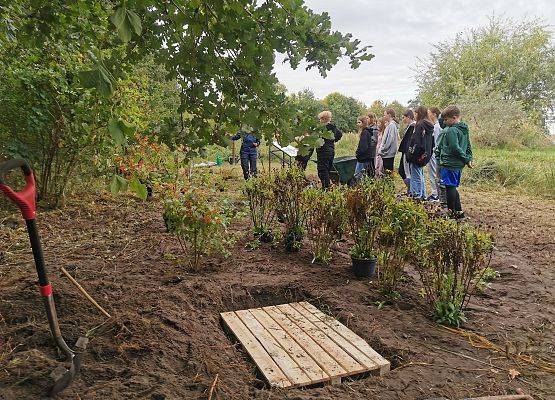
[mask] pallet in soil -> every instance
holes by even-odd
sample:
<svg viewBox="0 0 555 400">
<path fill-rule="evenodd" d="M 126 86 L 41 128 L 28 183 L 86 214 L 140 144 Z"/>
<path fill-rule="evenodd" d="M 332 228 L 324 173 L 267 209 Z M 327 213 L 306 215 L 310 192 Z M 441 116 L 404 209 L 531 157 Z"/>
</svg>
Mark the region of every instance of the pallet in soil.
<svg viewBox="0 0 555 400">
<path fill-rule="evenodd" d="M 363 339 L 335 319 L 324 314 L 308 302 L 301 302 L 220 313 L 224 326 L 237 338 L 270 385 L 283 388 L 308 386 L 320 383 L 331 384 L 339 384 L 342 378 L 366 373 L 383 374 L 389 371 L 390 363 L 369 346 Z"/>
</svg>

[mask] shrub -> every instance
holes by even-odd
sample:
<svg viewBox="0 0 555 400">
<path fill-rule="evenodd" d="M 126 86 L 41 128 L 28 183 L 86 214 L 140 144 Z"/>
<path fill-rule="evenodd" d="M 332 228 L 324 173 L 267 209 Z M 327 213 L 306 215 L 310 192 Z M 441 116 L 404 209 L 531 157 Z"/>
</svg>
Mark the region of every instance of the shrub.
<svg viewBox="0 0 555 400">
<path fill-rule="evenodd" d="M 478 230 L 466 225 L 459 224 L 451 220 L 431 219 L 427 226 L 427 234 L 422 238 L 415 261 L 425 292 L 428 301 L 432 307 L 434 318 L 438 323 L 457 326 L 465 320 L 463 309 L 467 305 L 476 286 L 487 272 L 493 247 L 493 240 L 490 234 Z"/>
<path fill-rule="evenodd" d="M 345 200 L 342 190 L 336 187 L 328 191 L 323 191 L 316 188 L 309 188 L 303 192 L 303 204 L 306 216 L 305 223 L 306 228 L 311 244 L 313 255 L 313 262 L 328 264 L 332 258 L 332 253 L 331 248 L 341 235 L 345 226 Z"/>
<path fill-rule="evenodd" d="M 352 257 L 360 259 L 373 259 L 376 255 L 376 243 L 386 210 L 393 201 L 393 194 L 394 188 L 388 179 L 378 180 L 364 179 L 356 186 L 349 188 L 346 194 L 346 202 L 347 218 L 350 231 L 354 244 L 350 251 Z"/>
<path fill-rule="evenodd" d="M 416 245 L 424 233 L 425 223 L 427 216 L 425 211 L 421 204 L 415 202 L 409 199 L 391 201 L 384 210 L 382 226 L 379 234 L 380 254 L 378 258 L 378 277 L 381 291 L 387 296 L 393 298 L 398 296 L 397 287 L 403 275 L 404 269 L 404 265 L 413 258 Z"/>
<path fill-rule="evenodd" d="M 246 182 L 244 191 L 249 205 L 250 217 L 253 224 L 253 233 L 257 236 L 270 234 L 275 215 L 275 210 L 273 206 L 274 201 L 274 197 L 272 189 L 272 185 L 270 181 L 262 177 L 253 177 Z"/>
<path fill-rule="evenodd" d="M 303 228 L 305 217 L 305 211 L 302 205 L 302 191 L 307 187 L 307 182 L 303 171 L 295 167 L 287 169 L 283 169 L 275 176 L 273 189 L 273 193 L 275 201 L 276 213 L 284 224 L 285 230 L 285 244 L 287 249 L 292 250 L 298 250 L 300 247 L 300 241 L 303 235 Z"/>
<path fill-rule="evenodd" d="M 228 248 L 233 241 L 228 234 L 227 228 L 229 221 L 228 212 L 207 192 L 195 186 L 184 190 L 177 196 L 166 201 L 163 215 L 167 230 L 175 235 L 184 253 L 190 254 L 190 264 L 193 270 L 198 270 L 201 257 L 217 253 L 227 256 L 229 255 Z"/>
</svg>

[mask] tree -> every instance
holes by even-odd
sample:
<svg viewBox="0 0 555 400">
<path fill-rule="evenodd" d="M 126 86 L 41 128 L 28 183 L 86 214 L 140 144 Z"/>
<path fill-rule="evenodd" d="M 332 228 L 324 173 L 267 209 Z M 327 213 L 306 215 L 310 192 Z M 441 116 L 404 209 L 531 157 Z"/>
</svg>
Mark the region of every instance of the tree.
<svg viewBox="0 0 555 400">
<path fill-rule="evenodd" d="M 460 97 L 470 92 L 477 87 L 486 88 L 490 92 L 500 93 L 504 99 L 521 102 L 526 112 L 534 117 L 543 121 L 545 113 L 555 107 L 555 48 L 550 30 L 536 21 L 523 21 L 519 23 L 505 19 L 491 18 L 488 25 L 457 36 L 454 40 L 438 43 L 428 59 L 419 61 L 416 76 L 419 88 L 419 99 L 422 104 L 444 107 L 451 103 L 456 103 Z"/>
<path fill-rule="evenodd" d="M 381 100 L 375 100 L 371 105 L 368 111 L 374 113 L 378 118 L 382 117 L 386 108 L 386 107 L 385 103 Z"/>
<path fill-rule="evenodd" d="M 315 120 L 318 114 L 324 110 L 324 105 L 322 101 L 316 98 L 313 92 L 308 89 L 304 89 L 304 90 L 290 95 L 288 100 L 289 100 L 292 107 L 299 112 L 305 114 L 307 117 L 312 116 Z"/>
<path fill-rule="evenodd" d="M 352 132 L 357 130 L 356 122 L 358 117 L 364 114 L 366 107 L 364 104 L 352 97 L 348 97 L 336 92 L 328 95 L 323 99 L 323 104 L 328 110 L 332 112 L 333 120 L 337 127 L 344 132 Z"/>
</svg>

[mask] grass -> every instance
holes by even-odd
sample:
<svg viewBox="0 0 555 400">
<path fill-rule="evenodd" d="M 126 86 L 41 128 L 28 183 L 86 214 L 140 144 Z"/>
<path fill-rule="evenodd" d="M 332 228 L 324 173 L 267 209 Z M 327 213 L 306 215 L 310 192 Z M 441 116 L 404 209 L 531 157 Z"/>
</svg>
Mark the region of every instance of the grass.
<svg viewBox="0 0 555 400">
<path fill-rule="evenodd" d="M 524 193 L 539 196 L 546 198 L 555 199 L 555 145 L 535 149 L 510 149 L 474 148 L 474 169 L 466 168 L 463 173 L 463 186 L 479 186 L 481 190 L 495 190 L 502 188 L 519 193 Z M 358 142 L 358 135 L 354 133 L 346 133 L 336 145 L 336 157 L 354 155 Z M 206 150 L 206 154 L 204 160 L 215 161 L 218 154 L 226 162 L 231 155 L 231 149 L 217 146 L 209 146 Z M 259 168 L 263 171 L 267 171 L 268 159 L 268 146 L 264 142 L 260 147 L 260 161 Z M 315 163 L 309 163 L 308 174 L 316 174 Z M 277 168 L 280 161 L 272 157 L 272 168 Z M 241 142 L 236 142 L 237 156 Z M 313 159 L 317 158 L 314 153 Z"/>
</svg>

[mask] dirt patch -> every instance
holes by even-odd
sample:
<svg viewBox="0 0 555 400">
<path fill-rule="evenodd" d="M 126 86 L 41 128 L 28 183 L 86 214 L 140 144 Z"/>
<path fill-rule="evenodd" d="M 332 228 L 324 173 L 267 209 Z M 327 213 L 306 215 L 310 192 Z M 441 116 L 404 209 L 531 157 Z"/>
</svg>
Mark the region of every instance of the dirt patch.
<svg viewBox="0 0 555 400">
<path fill-rule="evenodd" d="M 450 333 L 430 320 L 414 271 L 409 270 L 401 289 L 401 301 L 381 308 L 375 302 L 381 300 L 375 282 L 356 280 L 349 268 L 348 244 L 342 242 L 330 267 L 311 265 L 308 250 L 289 255 L 279 245 L 263 244 L 256 251 L 244 248 L 251 239 L 247 220 L 233 225 L 238 241 L 231 258 L 205 260 L 208 267 L 196 274 L 177 265 L 171 255 L 177 254 L 178 246 L 166 232 L 157 203 L 140 203 L 128 198 L 97 197 L 73 199 L 67 208 L 39 215 L 39 224 L 56 299 L 63 334 L 71 345 L 86 331 L 92 335 L 81 375 L 60 399 L 205 399 L 216 374 L 220 377 L 214 399 L 425 399 L 439 396 L 451 399 L 490 394 L 510 394 L 520 387 L 542 399 L 553 397 L 554 377 L 536 367 L 472 346 L 466 338 Z M 463 193 L 463 202 L 473 223 L 493 225 L 498 242 L 492 265 L 501 275 L 487 292 L 470 303 L 466 328 L 503 347 L 507 345 L 537 359 L 553 360 L 555 308 L 554 277 L 554 202 L 484 193 Z M 221 328 L 219 312 L 306 300 L 341 321 L 392 362 L 393 370 L 384 377 L 368 377 L 334 387 L 284 390 L 268 389 L 245 353 Z M 34 268 L 23 225 L 14 213 L 1 215 L 0 238 L 0 399 L 42 398 L 48 386 L 48 374 L 61 360 L 53 347 L 41 301 L 36 290 Z M 70 272 L 121 324 L 104 324 L 104 319 L 56 269 L 71 264 Z M 513 367 L 521 374 L 512 380 L 506 372 Z"/>
</svg>

